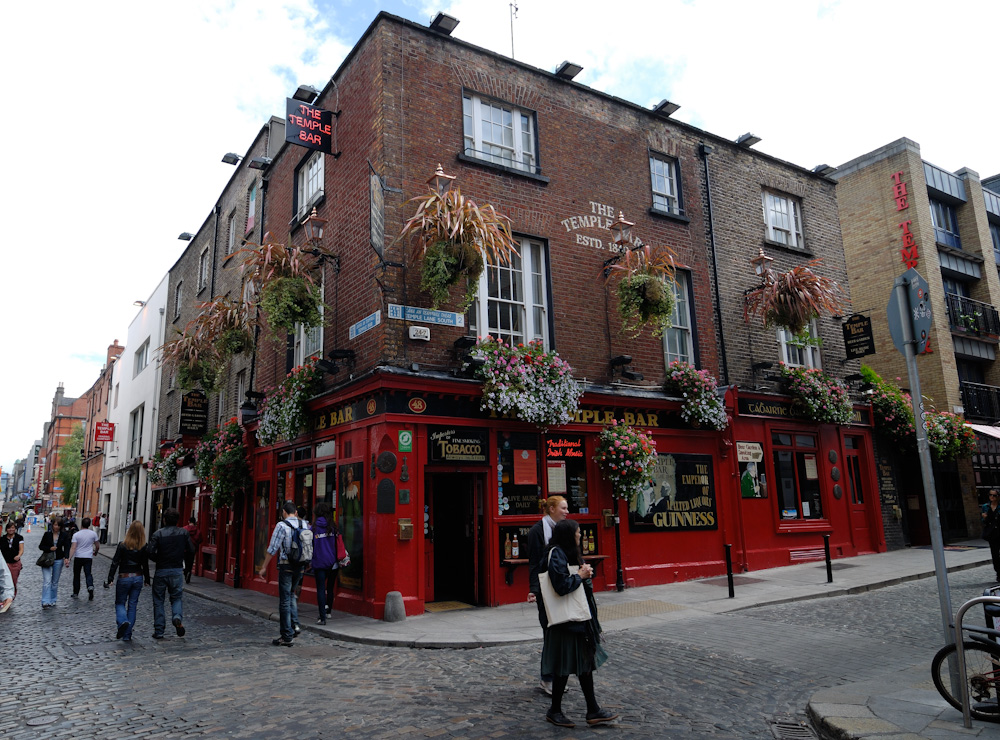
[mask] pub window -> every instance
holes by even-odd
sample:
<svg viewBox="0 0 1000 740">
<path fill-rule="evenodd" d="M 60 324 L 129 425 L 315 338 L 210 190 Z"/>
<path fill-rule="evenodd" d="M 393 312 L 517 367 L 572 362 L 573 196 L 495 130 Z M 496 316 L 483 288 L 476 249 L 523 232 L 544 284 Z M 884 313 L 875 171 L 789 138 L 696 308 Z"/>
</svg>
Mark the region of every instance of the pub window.
<svg viewBox="0 0 1000 740">
<path fill-rule="evenodd" d="M 465 94 L 463 98 L 464 155 L 522 171 L 538 174 L 535 166 L 537 145 L 534 123 L 534 114 L 529 111 L 523 111 L 504 103 L 488 100 L 475 95 Z"/>
<path fill-rule="evenodd" d="M 296 171 L 296 215 L 301 220 L 307 216 L 310 208 L 317 203 L 324 193 L 324 156 L 322 152 L 317 151 L 308 158 Z"/>
<path fill-rule="evenodd" d="M 174 319 L 179 318 L 181 311 L 183 291 L 182 292 L 183 284 L 183 280 L 176 285 L 174 295 L 174 306 L 173 304 Z"/>
<path fill-rule="evenodd" d="M 538 504 L 541 490 L 539 436 L 534 434 L 498 432 L 498 454 L 500 469 L 499 498 L 499 514 L 503 516 L 515 516 L 538 515 L 540 510 Z"/>
<path fill-rule="evenodd" d="M 589 514 L 587 475 L 587 458 L 585 452 L 584 439 L 581 435 L 549 435 L 545 439 L 545 461 L 546 491 L 549 496 L 560 495 L 566 498 L 571 514 Z"/>
<path fill-rule="evenodd" d="M 199 260 L 198 285 L 198 291 L 200 292 L 208 286 L 209 274 L 209 253 L 207 248 L 201 252 Z"/>
<path fill-rule="evenodd" d="M 294 339 L 295 344 L 294 351 L 294 365 L 301 365 L 309 358 L 322 355 L 323 345 L 323 327 L 322 322 L 318 326 L 307 327 L 300 323 L 295 324 Z M 318 286 L 313 286 L 319 290 L 320 296 L 319 312 L 322 320 L 324 313 L 325 285 L 325 279 L 322 275 Z"/>
<path fill-rule="evenodd" d="M 236 239 L 237 235 L 236 230 L 236 220 L 237 216 L 235 208 L 229 216 L 228 223 L 228 228 L 226 254 L 231 255 L 235 251 Z"/>
<path fill-rule="evenodd" d="M 653 210 L 679 215 L 683 215 L 681 200 L 680 182 L 677 164 L 677 160 L 660 154 L 651 153 L 649 158 L 651 179 L 652 199 L 652 206 Z"/>
<path fill-rule="evenodd" d="M 690 309 L 690 273 L 683 271 L 678 271 L 672 287 L 675 297 L 675 305 L 670 327 L 663 333 L 666 366 L 675 361 L 693 364 L 692 323 Z"/>
<path fill-rule="evenodd" d="M 784 328 L 778 328 L 778 337 L 781 348 L 781 358 L 783 362 L 790 366 L 822 369 L 817 321 L 813 318 L 800 334 L 794 335 Z"/>
<path fill-rule="evenodd" d="M 811 434 L 795 434 L 788 432 L 772 432 L 772 449 L 774 468 L 774 475 L 780 518 L 784 520 L 814 520 L 823 518 L 818 463 L 818 452 L 816 436 Z"/>
<path fill-rule="evenodd" d="M 762 195 L 767 239 L 790 247 L 804 248 L 801 224 L 801 216 L 799 202 L 787 196 L 772 192 L 764 191 Z"/>
<path fill-rule="evenodd" d="M 548 297 L 547 254 L 545 244 L 522 238 L 517 245 L 519 254 L 512 254 L 508 264 L 487 265 L 481 274 L 478 296 L 487 296 L 485 301 L 475 298 L 469 310 L 468 317 L 469 335 L 474 336 L 490 335 L 512 345 L 539 340 L 547 349 L 549 345 L 548 324 Z"/>
</svg>

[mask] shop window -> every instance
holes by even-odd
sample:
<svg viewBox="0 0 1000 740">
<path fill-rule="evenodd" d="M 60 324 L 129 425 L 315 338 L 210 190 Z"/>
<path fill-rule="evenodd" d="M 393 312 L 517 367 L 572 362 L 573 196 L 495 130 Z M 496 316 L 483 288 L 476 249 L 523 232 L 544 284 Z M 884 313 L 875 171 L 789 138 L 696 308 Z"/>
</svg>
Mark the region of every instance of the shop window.
<svg viewBox="0 0 1000 740">
<path fill-rule="evenodd" d="M 537 141 L 535 136 L 534 115 L 500 102 L 487 100 L 475 95 L 465 94 L 463 98 L 463 130 L 465 155 L 506 167 L 536 174 L 537 170 L 535 166 Z"/>
<path fill-rule="evenodd" d="M 311 467 L 303 468 L 299 468 L 279 471 L 277 481 L 277 503 L 279 507 L 287 500 L 293 501 L 297 507 L 304 507 L 307 513 L 306 518 L 310 519 L 313 502 L 313 472 Z"/>
<path fill-rule="evenodd" d="M 499 515 L 506 516 L 540 515 L 539 502 L 541 489 L 539 443 L 538 435 L 531 434 L 500 432 L 498 436 L 498 454 L 500 469 L 499 498 Z"/>
<path fill-rule="evenodd" d="M 587 475 L 587 458 L 585 453 L 584 438 L 578 435 L 567 435 L 560 434 L 545 437 L 545 457 L 546 491 L 547 495 L 563 495 L 568 503 L 570 514 L 589 514 Z"/>
<path fill-rule="evenodd" d="M 763 191 L 763 205 L 766 228 L 766 238 L 770 241 L 791 247 L 804 248 L 801 226 L 801 215 L 798 201 L 787 196 L 772 192 Z"/>
<path fill-rule="evenodd" d="M 655 211 L 659 211 L 676 215 L 683 215 L 678 164 L 676 159 L 657 154 L 651 153 L 649 158 L 651 178 L 652 200 L 652 207 Z"/>
<path fill-rule="evenodd" d="M 487 296 L 486 302 L 476 298 L 471 305 L 468 317 L 470 336 L 490 335 L 512 345 L 539 340 L 547 349 L 549 345 L 548 318 L 548 287 L 546 247 L 538 242 L 523 238 L 518 245 L 519 255 L 512 254 L 509 264 L 487 265 L 480 278 L 478 296 Z"/>
<path fill-rule="evenodd" d="M 781 520 L 811 520 L 822 519 L 823 515 L 818 465 L 818 452 L 815 435 L 774 432 L 772 436 L 772 449 L 774 468 L 774 477 L 780 516 Z"/>
<path fill-rule="evenodd" d="M 670 327 L 664 332 L 664 347 L 666 366 L 675 361 L 694 364 L 692 346 L 692 324 L 690 310 L 690 273 L 683 271 L 678 271 L 673 287 L 675 298 L 675 305 Z"/>
</svg>

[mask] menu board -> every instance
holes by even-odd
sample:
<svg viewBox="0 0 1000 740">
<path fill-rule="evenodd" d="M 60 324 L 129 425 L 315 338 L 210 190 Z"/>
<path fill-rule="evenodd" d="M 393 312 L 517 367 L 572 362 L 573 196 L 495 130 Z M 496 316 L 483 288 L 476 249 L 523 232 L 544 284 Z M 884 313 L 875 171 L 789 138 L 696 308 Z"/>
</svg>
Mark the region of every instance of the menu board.
<svg viewBox="0 0 1000 740">
<path fill-rule="evenodd" d="M 893 467 L 889 459 L 879 455 L 877 460 L 878 482 L 883 504 L 887 506 L 898 506 L 899 502 L 899 493 L 897 489 L 893 472 Z"/>
</svg>

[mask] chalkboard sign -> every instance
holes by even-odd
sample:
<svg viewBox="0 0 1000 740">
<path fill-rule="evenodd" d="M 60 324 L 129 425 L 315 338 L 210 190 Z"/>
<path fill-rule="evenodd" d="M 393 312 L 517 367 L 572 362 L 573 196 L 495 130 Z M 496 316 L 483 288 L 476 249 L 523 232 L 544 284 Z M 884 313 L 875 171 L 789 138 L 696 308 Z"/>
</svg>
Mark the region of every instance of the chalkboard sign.
<svg viewBox="0 0 1000 740">
<path fill-rule="evenodd" d="M 893 472 L 893 467 L 889 459 L 879 455 L 877 460 L 878 480 L 879 487 L 883 504 L 887 506 L 897 506 L 899 503 L 899 496 Z"/>
<path fill-rule="evenodd" d="M 196 390 L 183 394 L 181 401 L 181 410 L 179 428 L 180 434 L 200 436 L 206 434 L 208 419 L 208 400 L 206 394 Z"/>
</svg>

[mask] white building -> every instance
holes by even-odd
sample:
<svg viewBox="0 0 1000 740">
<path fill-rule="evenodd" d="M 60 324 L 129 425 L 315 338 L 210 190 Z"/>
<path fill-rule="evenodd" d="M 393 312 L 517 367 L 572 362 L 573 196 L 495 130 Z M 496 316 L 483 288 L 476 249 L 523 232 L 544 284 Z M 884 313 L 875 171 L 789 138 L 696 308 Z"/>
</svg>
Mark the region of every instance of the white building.
<svg viewBox="0 0 1000 740">
<path fill-rule="evenodd" d="M 164 340 L 166 320 L 165 315 L 168 283 L 165 275 L 129 326 L 125 349 L 114 365 L 110 394 L 108 420 L 114 424 L 114 441 L 105 445 L 100 509 L 108 515 L 108 541 L 112 544 L 119 543 L 132 520 L 139 519 L 149 531 L 151 522 L 150 489 L 144 465 L 156 453 L 159 443 L 156 433 L 158 426 L 157 401 L 161 383 L 160 350 Z"/>
</svg>

